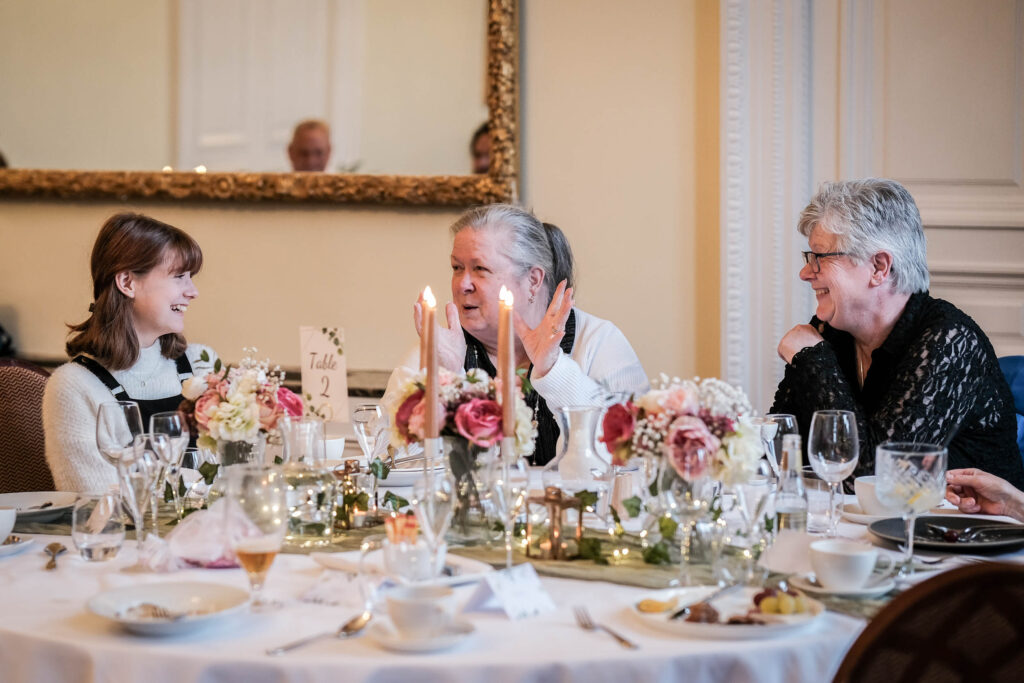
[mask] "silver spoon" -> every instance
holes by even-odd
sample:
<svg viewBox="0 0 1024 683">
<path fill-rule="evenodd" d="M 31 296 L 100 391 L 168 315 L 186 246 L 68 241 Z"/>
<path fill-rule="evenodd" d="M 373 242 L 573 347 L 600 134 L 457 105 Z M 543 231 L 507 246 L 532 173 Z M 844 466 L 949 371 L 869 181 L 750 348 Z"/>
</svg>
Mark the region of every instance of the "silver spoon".
<svg viewBox="0 0 1024 683">
<path fill-rule="evenodd" d="M 346 622 L 336 631 L 332 631 L 316 634 L 266 651 L 267 655 L 277 656 L 319 640 L 331 637 L 342 638 L 348 638 L 362 631 L 372 618 L 372 613 L 367 609 Z"/>
<path fill-rule="evenodd" d="M 56 558 L 67 550 L 65 546 L 57 542 L 49 544 L 43 550 L 50 555 L 50 559 L 45 566 L 45 569 L 52 570 L 57 568 Z"/>
</svg>

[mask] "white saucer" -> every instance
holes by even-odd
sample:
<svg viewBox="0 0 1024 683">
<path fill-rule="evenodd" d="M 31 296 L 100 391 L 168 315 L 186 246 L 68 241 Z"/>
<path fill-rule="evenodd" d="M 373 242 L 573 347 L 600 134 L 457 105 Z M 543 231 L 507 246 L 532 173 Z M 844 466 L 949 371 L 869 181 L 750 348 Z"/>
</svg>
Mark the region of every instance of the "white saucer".
<svg viewBox="0 0 1024 683">
<path fill-rule="evenodd" d="M 844 590 L 830 590 L 810 580 L 813 574 L 808 575 L 793 575 L 789 581 L 790 585 L 808 594 L 841 596 L 848 597 L 872 597 L 887 593 L 895 588 L 895 582 L 892 577 L 886 577 L 875 581 L 860 589 Z"/>
<path fill-rule="evenodd" d="M 126 629 L 144 635 L 161 636 L 183 633 L 220 622 L 234 614 L 246 610 L 249 602 L 249 595 L 247 591 L 228 585 L 202 582 L 168 582 L 127 586 L 106 591 L 95 596 L 87 602 L 88 609 L 95 614 L 117 623 Z M 142 603 L 154 604 L 178 615 L 169 619 L 133 616 L 131 610 Z"/>
<path fill-rule="evenodd" d="M 0 545 L 0 557 L 18 554 L 34 543 L 33 538 L 23 538 L 19 541 L 20 542 Z"/>
<path fill-rule="evenodd" d="M 59 518 L 72 508 L 79 494 L 72 492 L 38 491 L 36 492 L 23 492 L 0 494 L 0 507 L 12 507 L 17 509 L 17 522 L 49 522 Z"/>
<path fill-rule="evenodd" d="M 444 632 L 434 636 L 423 638 L 408 638 L 399 634 L 389 620 L 376 621 L 369 627 L 369 634 L 378 644 L 387 649 L 399 652 L 414 653 L 422 653 L 437 652 L 453 648 L 471 636 L 476 630 L 473 624 L 465 620 L 455 619 Z"/>
<path fill-rule="evenodd" d="M 871 515 L 863 512 L 858 503 L 847 503 L 842 506 L 842 517 L 848 521 L 859 524 L 867 525 L 879 520 L 896 516 L 892 514 L 880 515 Z"/>
</svg>

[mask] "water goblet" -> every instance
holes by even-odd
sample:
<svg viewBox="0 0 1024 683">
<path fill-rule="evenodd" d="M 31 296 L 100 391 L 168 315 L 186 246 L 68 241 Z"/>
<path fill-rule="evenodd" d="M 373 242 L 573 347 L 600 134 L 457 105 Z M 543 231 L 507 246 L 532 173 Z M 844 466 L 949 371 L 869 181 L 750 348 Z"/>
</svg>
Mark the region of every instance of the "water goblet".
<svg viewBox="0 0 1024 683">
<path fill-rule="evenodd" d="M 945 476 L 948 454 L 944 446 L 923 443 L 887 442 L 877 446 L 875 466 L 876 480 L 876 495 L 883 505 L 901 509 L 906 531 L 906 541 L 902 565 L 899 571 L 900 576 L 908 576 L 913 573 L 913 552 L 916 516 L 941 503 L 945 492 Z"/>
<path fill-rule="evenodd" d="M 100 453 L 107 462 L 115 466 L 128 449 L 132 449 L 134 437 L 144 432 L 140 410 L 136 401 L 113 401 L 100 404 L 97 416 L 96 433 L 97 446 Z"/>
<path fill-rule="evenodd" d="M 373 404 L 359 404 L 354 410 L 352 416 L 352 423 L 359 444 L 368 464 L 371 460 L 376 440 L 381 430 L 383 413 L 379 405 Z"/>
<path fill-rule="evenodd" d="M 261 597 L 267 574 L 283 543 L 289 518 L 286 497 L 287 485 L 282 471 L 277 467 L 258 464 L 246 464 L 229 467 L 225 511 L 225 531 L 229 545 L 248 576 L 253 609 L 258 611 L 269 606 Z"/>
<path fill-rule="evenodd" d="M 451 524 L 456 498 L 456 488 L 454 479 L 446 472 L 439 473 L 428 470 L 425 476 L 414 483 L 413 496 L 411 503 L 422 533 L 431 551 L 432 562 L 431 566 L 436 566 L 436 555 Z"/>
<path fill-rule="evenodd" d="M 682 530 L 680 574 L 678 578 L 679 585 L 694 585 L 694 580 L 691 574 L 693 536 L 698 520 L 708 513 L 713 492 L 713 487 L 710 478 L 711 455 L 703 447 L 684 453 L 677 467 L 668 457 L 663 458 L 662 474 L 660 478 L 662 498 L 665 502 L 665 515 L 678 517 Z"/>
<path fill-rule="evenodd" d="M 172 479 L 176 478 L 182 456 L 189 443 L 190 437 L 187 420 L 184 414 L 178 411 L 154 413 L 150 418 L 150 433 L 167 435 L 168 441 L 168 447 L 164 452 L 157 451 L 161 459 L 162 471 L 158 481 L 158 489 L 162 489 L 164 493 L 164 500 L 175 504 L 176 511 L 179 506 L 176 487 L 172 485 Z M 170 501 L 168 501 L 168 488 L 170 495 Z"/>
<path fill-rule="evenodd" d="M 527 498 L 529 486 L 529 471 L 524 459 L 514 454 L 507 457 L 503 454 L 489 462 L 486 474 L 488 485 L 496 510 L 503 523 L 506 555 L 506 568 L 512 568 L 512 554 L 514 542 L 515 521 Z"/>
<path fill-rule="evenodd" d="M 836 513 L 836 495 L 842 481 L 852 474 L 856 467 L 859 457 L 858 433 L 855 413 L 850 411 L 840 410 L 820 410 L 813 413 L 808 440 L 808 454 L 810 463 L 815 473 L 829 484 L 829 519 L 827 537 L 836 537 L 839 517 Z"/>
<path fill-rule="evenodd" d="M 136 540 L 140 550 L 146 536 L 145 521 L 145 513 L 150 500 L 153 482 L 156 478 L 160 463 L 152 446 L 150 435 L 141 434 L 136 436 L 131 449 L 126 451 L 118 463 L 121 497 L 131 516 L 136 532 Z M 143 566 L 141 552 L 137 566 Z M 166 439 L 160 434 L 159 438 Z"/>
<path fill-rule="evenodd" d="M 782 449 L 782 441 L 785 434 L 799 434 L 797 419 L 792 414 L 770 413 L 763 416 L 753 418 L 751 423 L 760 428 L 760 433 L 766 456 L 773 472 L 775 481 L 777 481 L 780 475 L 778 456 Z"/>
</svg>

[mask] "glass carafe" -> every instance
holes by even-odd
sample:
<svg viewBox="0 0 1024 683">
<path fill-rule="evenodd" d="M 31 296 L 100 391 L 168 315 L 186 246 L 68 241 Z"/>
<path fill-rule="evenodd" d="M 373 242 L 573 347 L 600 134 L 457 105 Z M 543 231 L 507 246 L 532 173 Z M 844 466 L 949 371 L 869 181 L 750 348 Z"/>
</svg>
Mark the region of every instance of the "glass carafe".
<svg viewBox="0 0 1024 683">
<path fill-rule="evenodd" d="M 558 486 L 567 495 L 593 494 L 597 496 L 597 501 L 588 504 L 588 509 L 604 519 L 607 514 L 609 489 L 612 481 L 612 468 L 609 462 L 599 456 L 595 443 L 596 430 L 604 408 L 602 407 L 563 407 L 558 410 L 561 426 L 561 449 L 559 455 L 544 468 L 542 478 L 544 486 Z"/>
<path fill-rule="evenodd" d="M 289 523 L 285 538 L 285 545 L 294 548 L 322 547 L 331 544 L 337 496 L 336 489 L 337 481 L 330 469 L 326 467 L 326 454 L 323 421 L 313 417 L 284 417 L 279 422 L 283 442 L 284 476 L 288 487 L 286 497 L 289 510 Z"/>
</svg>

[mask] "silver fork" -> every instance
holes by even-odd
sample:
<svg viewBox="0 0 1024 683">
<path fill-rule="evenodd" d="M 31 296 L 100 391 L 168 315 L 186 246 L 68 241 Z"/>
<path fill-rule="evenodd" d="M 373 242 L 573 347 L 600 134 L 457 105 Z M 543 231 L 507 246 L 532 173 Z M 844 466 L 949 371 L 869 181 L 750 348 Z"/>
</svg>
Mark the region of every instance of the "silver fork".
<svg viewBox="0 0 1024 683">
<path fill-rule="evenodd" d="M 624 647 L 628 649 L 638 649 L 638 645 L 602 624 L 598 624 L 593 621 L 587 609 L 580 606 L 574 608 L 574 612 L 576 620 L 580 627 L 588 631 L 601 630 L 610 635 Z"/>
</svg>

